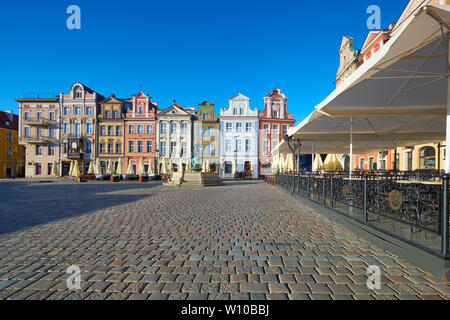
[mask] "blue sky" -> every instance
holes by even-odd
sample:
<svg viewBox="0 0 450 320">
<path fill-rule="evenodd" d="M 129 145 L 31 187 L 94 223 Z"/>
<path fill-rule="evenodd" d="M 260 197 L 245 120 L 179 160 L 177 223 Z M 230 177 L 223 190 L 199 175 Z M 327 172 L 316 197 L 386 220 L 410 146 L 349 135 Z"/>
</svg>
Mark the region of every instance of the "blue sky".
<svg viewBox="0 0 450 320">
<path fill-rule="evenodd" d="M 339 60 L 338 53 L 342 36 L 347 34 L 355 37 L 355 46 L 360 49 L 368 32 L 366 21 L 369 16 L 366 12 L 367 6 L 375 4 L 381 7 L 383 28 L 399 18 L 408 0 L 387 1 L 363 0 L 343 1 L 257 0 L 226 1 L 210 0 L 86 1 L 82 0 L 60 1 L 45 1 L 3 1 L 0 8 L 0 109 L 18 111 L 18 106 L 14 99 L 37 93 L 46 96 L 69 91 L 71 84 L 78 81 L 108 97 L 113 92 L 119 97 L 129 97 L 141 88 L 164 108 L 169 106 L 174 98 L 181 106 L 194 106 L 206 100 L 216 104 L 217 109 L 228 105 L 228 98 L 239 92 L 251 98 L 251 107 L 263 110 L 263 96 L 277 86 L 289 97 L 288 109 L 299 122 L 334 89 L 334 82 Z M 67 6 L 77 4 L 81 9 L 81 30 L 70 30 L 66 28 Z"/>
</svg>

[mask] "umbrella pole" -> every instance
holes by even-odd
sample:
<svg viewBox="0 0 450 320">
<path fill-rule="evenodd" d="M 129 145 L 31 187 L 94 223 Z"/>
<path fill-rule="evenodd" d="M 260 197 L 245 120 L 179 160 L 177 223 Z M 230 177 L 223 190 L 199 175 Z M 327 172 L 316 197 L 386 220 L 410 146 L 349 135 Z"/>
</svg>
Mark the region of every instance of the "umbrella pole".
<svg viewBox="0 0 450 320">
<path fill-rule="evenodd" d="M 445 171 L 446 173 L 450 173 L 450 76 L 448 76 L 447 79 L 447 107 L 446 128 L 446 135 L 445 164 Z M 450 46 L 449 49 L 447 50 L 450 50 Z"/>
<path fill-rule="evenodd" d="M 350 121 L 350 164 L 349 173 L 349 177 L 352 178 L 353 159 L 353 119 L 351 116 Z"/>
</svg>

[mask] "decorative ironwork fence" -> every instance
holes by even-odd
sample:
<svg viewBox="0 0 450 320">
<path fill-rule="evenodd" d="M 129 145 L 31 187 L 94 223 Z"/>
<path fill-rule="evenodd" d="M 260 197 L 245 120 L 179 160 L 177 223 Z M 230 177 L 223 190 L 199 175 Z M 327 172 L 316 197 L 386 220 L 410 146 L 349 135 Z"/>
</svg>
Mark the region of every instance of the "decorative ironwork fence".
<svg viewBox="0 0 450 320">
<path fill-rule="evenodd" d="M 355 172 L 350 178 L 349 173 L 338 172 L 334 173 L 313 173 L 301 172 L 297 174 L 280 174 L 269 180 L 288 189 L 291 193 L 307 198 L 348 216 L 420 247 L 428 251 L 445 258 L 449 258 L 449 222 L 448 181 L 450 177 L 446 175 L 429 174 L 421 175 L 416 172 L 387 172 L 367 174 L 362 174 Z"/>
</svg>

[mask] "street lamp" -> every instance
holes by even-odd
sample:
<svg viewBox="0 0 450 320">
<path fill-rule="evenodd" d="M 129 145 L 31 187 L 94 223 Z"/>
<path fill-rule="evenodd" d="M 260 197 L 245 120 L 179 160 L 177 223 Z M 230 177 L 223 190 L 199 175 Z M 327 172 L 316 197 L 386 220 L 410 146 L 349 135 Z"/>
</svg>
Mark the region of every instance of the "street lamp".
<svg viewBox="0 0 450 320">
<path fill-rule="evenodd" d="M 155 175 L 158 174 L 159 174 L 158 161 L 160 154 L 159 155 L 159 150 L 157 149 L 155 149 L 155 157 L 154 161 Z"/>
<path fill-rule="evenodd" d="M 302 144 L 301 143 L 299 138 L 295 139 L 294 139 L 290 136 L 286 134 L 283 138 L 283 139 L 288 145 L 293 155 L 294 160 L 298 149 L 298 155 L 299 155 L 296 160 L 297 164 L 297 174 L 299 174 L 300 168 L 300 152 Z M 294 169 L 293 184 L 293 186 L 292 195 L 295 191 L 295 171 Z"/>
</svg>

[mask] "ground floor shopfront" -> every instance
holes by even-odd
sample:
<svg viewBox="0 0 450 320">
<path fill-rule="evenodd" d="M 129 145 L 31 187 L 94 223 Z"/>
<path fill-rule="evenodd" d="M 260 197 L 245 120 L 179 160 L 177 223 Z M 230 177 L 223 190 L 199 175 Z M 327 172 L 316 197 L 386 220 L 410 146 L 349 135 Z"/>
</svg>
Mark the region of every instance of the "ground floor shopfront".
<svg viewBox="0 0 450 320">
<path fill-rule="evenodd" d="M 23 177 L 25 176 L 25 161 L 23 160 L 16 160 L 0 159 L 0 179 L 4 178 Z"/>
<path fill-rule="evenodd" d="M 258 164 L 258 157 L 222 157 L 220 161 L 221 166 L 219 172 L 222 179 L 232 179 L 242 177 L 240 178 L 244 178 L 258 179 L 259 175 Z"/>
</svg>

